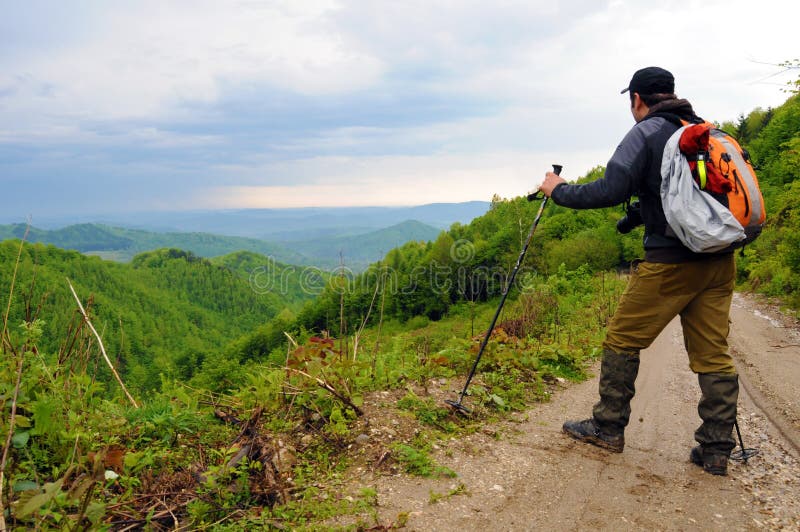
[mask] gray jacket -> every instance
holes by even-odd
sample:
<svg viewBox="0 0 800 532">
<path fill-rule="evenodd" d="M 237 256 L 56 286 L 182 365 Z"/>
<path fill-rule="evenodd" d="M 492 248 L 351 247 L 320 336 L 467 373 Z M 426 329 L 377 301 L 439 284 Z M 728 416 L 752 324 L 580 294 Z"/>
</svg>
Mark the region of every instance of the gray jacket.
<svg viewBox="0 0 800 532">
<path fill-rule="evenodd" d="M 645 228 L 644 236 L 645 260 L 652 262 L 675 263 L 709 258 L 708 254 L 693 253 L 668 231 L 660 197 L 661 180 L 661 165 L 666 142 L 680 126 L 680 118 L 692 122 L 701 122 L 686 100 L 669 100 L 651 108 L 651 113 L 628 132 L 607 164 L 604 177 L 587 184 L 560 184 L 553 190 L 551 198 L 558 205 L 579 209 L 611 207 L 628 201 L 633 196 L 638 196 Z"/>
</svg>

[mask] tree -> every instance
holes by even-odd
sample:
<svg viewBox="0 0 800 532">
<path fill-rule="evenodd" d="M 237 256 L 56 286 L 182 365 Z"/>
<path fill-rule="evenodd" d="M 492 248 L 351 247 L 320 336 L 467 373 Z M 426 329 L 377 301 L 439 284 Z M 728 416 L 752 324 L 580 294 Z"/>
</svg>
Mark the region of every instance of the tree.
<svg viewBox="0 0 800 532">
<path fill-rule="evenodd" d="M 788 88 L 784 90 L 789 93 L 796 94 L 800 93 L 800 75 L 798 78 L 794 80 L 787 82 Z M 778 64 L 788 70 L 800 70 L 800 59 L 795 59 Z"/>
</svg>

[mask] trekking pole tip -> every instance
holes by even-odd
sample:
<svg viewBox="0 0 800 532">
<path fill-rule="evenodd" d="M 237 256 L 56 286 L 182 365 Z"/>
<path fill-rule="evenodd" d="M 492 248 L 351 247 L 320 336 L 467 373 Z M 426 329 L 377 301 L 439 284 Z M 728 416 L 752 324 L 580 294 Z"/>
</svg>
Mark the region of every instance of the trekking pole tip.
<svg viewBox="0 0 800 532">
<path fill-rule="evenodd" d="M 462 404 L 461 405 L 461 401 L 445 400 L 444 402 L 449 406 L 454 409 L 459 413 L 467 415 L 471 414 L 471 410 Z"/>
</svg>

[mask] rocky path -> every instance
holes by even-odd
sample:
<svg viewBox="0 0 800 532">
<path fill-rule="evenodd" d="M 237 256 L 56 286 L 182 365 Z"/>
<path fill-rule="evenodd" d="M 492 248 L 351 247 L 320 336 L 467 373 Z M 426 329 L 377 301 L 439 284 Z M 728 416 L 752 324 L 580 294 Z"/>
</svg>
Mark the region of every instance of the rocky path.
<svg viewBox="0 0 800 532">
<path fill-rule="evenodd" d="M 437 446 L 436 460 L 459 474 L 455 479 L 425 479 L 364 473 L 359 485 L 373 487 L 378 494 L 380 523 L 404 522 L 410 530 L 776 530 L 800 530 L 800 458 L 795 441 L 800 409 L 800 348 L 796 326 L 767 306 L 738 294 L 734 304 L 731 341 L 745 385 L 740 395 L 739 421 L 746 447 L 758 447 L 761 453 L 746 464 L 732 461 L 727 478 L 709 475 L 687 461 L 690 448 L 694 445 L 693 432 L 700 422 L 696 409 L 700 393 L 695 376 L 689 369 L 678 320 L 674 321 L 643 354 L 625 452 L 614 454 L 570 440 L 559 430 L 564 419 L 586 417 L 596 399 L 597 378 L 567 388 L 554 395 L 551 402 L 537 406 L 513 420 L 486 427 L 478 433 Z"/>
</svg>

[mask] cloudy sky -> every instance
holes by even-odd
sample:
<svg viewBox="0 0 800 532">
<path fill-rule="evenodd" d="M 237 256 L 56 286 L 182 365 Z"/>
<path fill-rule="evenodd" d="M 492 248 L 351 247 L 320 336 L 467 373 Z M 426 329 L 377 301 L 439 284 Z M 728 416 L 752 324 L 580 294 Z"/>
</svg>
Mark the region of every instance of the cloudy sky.
<svg viewBox="0 0 800 532">
<path fill-rule="evenodd" d="M 788 97 L 780 88 L 791 76 L 770 65 L 800 56 L 797 24 L 800 8 L 795 1 L 710 0 L 694 1 L 610 0 L 424 0 L 70 1 L 0 1 L 0 220 L 57 214 L 254 207 L 401 205 L 491 199 L 492 195 L 516 196 L 536 187 L 552 162 L 562 163 L 569 179 L 605 162 L 632 122 L 626 97 L 619 94 L 635 69 L 654 64 L 670 69 L 677 78 L 676 89 L 707 119 L 725 121 L 758 107 L 777 106 Z"/>
</svg>

